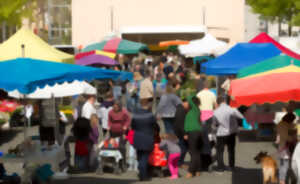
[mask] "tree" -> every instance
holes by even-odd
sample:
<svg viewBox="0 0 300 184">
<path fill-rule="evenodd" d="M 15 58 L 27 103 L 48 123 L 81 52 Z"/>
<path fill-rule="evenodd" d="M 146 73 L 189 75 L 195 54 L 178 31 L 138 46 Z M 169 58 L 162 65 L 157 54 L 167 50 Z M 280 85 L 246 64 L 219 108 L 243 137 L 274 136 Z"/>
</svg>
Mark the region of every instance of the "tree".
<svg viewBox="0 0 300 184">
<path fill-rule="evenodd" d="M 287 23 L 288 25 L 288 33 L 290 37 L 292 33 L 292 26 L 295 25 L 299 25 L 300 21 L 300 17 L 299 12 L 300 14 L 300 3 L 299 5 L 300 0 L 246 0 L 248 4 L 252 7 L 253 12 L 257 13 L 273 21 L 277 21 L 279 25 L 279 36 L 281 31 L 280 28 L 280 24 L 283 23 Z M 295 18 L 298 17 L 299 15 L 299 18 L 297 19 Z"/>
<path fill-rule="evenodd" d="M 6 28 L 9 27 L 13 27 L 20 26 L 22 23 L 22 19 L 24 18 L 28 18 L 33 19 L 33 10 L 35 9 L 36 5 L 36 0 L 12 0 L 14 1 L 8 0 L 1 0 L 0 3 L 0 22 L 2 25 L 2 39 L 5 40 L 6 38 Z"/>
</svg>

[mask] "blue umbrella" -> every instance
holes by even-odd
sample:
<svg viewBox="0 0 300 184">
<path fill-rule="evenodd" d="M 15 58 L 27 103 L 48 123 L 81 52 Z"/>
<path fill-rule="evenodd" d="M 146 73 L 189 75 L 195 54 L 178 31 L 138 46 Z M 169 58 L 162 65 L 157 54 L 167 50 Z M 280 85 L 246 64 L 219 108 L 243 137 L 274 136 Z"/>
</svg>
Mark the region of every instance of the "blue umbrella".
<svg viewBox="0 0 300 184">
<path fill-rule="evenodd" d="M 209 75 L 228 75 L 235 74 L 241 69 L 273 57 L 278 55 L 282 52 L 273 45 L 274 44 L 268 43 L 261 44 L 249 43 L 238 43 L 226 53 L 214 59 L 204 63 L 201 66 L 201 71 Z"/>
<path fill-rule="evenodd" d="M 34 92 L 38 87 L 42 88 L 48 85 L 52 86 L 57 83 L 70 82 L 77 80 L 81 81 L 83 80 L 90 81 L 96 79 L 111 79 L 132 80 L 133 76 L 132 73 L 101 69 L 92 67 L 81 66 L 77 65 L 60 63 L 48 61 L 32 59 L 30 58 L 17 58 L 17 59 L 0 62 L 0 66 L 1 70 L 0 75 L 0 87 L 6 91 L 10 91 L 17 90 L 23 94 L 28 94 Z"/>
</svg>

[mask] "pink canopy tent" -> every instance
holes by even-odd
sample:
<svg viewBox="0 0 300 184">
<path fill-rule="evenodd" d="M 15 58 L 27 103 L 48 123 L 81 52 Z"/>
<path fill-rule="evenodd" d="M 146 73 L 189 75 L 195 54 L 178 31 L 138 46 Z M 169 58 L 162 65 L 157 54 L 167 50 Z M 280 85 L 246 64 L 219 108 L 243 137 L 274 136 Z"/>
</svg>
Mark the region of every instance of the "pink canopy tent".
<svg viewBox="0 0 300 184">
<path fill-rule="evenodd" d="M 249 43 L 272 43 L 274 45 L 285 54 L 296 59 L 300 59 L 300 55 L 296 53 L 285 47 L 268 35 L 267 33 L 263 32 L 261 33 L 251 40 L 250 39 Z"/>
</svg>

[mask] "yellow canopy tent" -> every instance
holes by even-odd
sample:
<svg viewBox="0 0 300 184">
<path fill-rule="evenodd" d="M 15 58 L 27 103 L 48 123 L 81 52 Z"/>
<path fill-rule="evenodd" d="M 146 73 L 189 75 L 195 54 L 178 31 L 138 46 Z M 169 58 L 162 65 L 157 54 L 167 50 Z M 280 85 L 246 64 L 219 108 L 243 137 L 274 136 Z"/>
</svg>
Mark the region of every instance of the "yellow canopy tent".
<svg viewBox="0 0 300 184">
<path fill-rule="evenodd" d="M 24 47 L 24 56 L 27 57 L 44 60 L 60 62 L 71 62 L 74 60 L 74 56 L 63 52 L 56 49 L 47 43 L 39 37 L 36 35 L 30 30 L 25 28 L 22 28 L 18 31 L 7 40 L 1 44 L 0 45 L 0 61 L 18 58 L 18 57 L 22 57 L 22 50 L 21 46 L 23 43 Z"/>
</svg>

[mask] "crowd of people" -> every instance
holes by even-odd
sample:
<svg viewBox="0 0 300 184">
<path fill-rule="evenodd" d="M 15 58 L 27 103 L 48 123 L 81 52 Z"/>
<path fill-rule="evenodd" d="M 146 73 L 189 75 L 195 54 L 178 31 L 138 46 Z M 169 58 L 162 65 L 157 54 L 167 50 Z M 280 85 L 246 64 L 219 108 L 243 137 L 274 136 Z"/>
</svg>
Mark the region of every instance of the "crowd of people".
<svg viewBox="0 0 300 184">
<path fill-rule="evenodd" d="M 153 154 L 155 145 L 159 145 L 159 149 L 165 152 L 172 180 L 179 177 L 178 168 L 183 168 L 188 170 L 187 178 L 199 176 L 201 171 L 209 171 L 213 162 L 212 148 L 217 148 L 217 157 L 218 171 L 222 172 L 226 169 L 223 159 L 224 146 L 227 145 L 229 149 L 229 165 L 231 170 L 235 168 L 234 161 L 235 136 L 238 124 L 232 127 L 232 118 L 244 118 L 239 112 L 227 105 L 225 95 L 218 97 L 211 88 L 211 82 L 203 75 L 197 74 L 192 68 L 186 67 L 186 63 L 173 54 L 163 54 L 156 63 L 149 57 L 145 58 L 143 62 L 136 62 L 132 65 L 124 68 L 134 73 L 134 80 L 125 82 L 119 81 L 108 81 L 109 88 L 105 92 L 100 101 L 93 95 L 87 95 L 84 103 L 81 98 L 77 98 L 74 107 L 74 116 L 75 120 L 72 130 L 72 138 L 75 143 L 75 168 L 82 170 L 94 169 L 98 165 L 96 151 L 101 139 L 117 139 L 122 158 L 123 166 L 127 168 L 127 141 L 130 145 L 130 155 L 138 161 L 139 180 L 147 180 L 151 177 L 149 169 L 151 165 L 149 157 Z M 188 152 L 191 156 L 191 160 L 187 165 L 184 158 Z M 159 121 L 163 122 L 163 127 L 159 127 Z"/>
<path fill-rule="evenodd" d="M 235 171 L 235 155 L 236 137 L 239 128 L 238 121 L 244 118 L 242 113 L 237 109 L 230 107 L 227 94 L 218 95 L 212 90 L 213 84 L 207 77 L 196 72 L 178 57 L 173 54 L 163 54 L 156 63 L 150 56 L 132 64 L 123 63 L 125 69 L 134 73 L 134 80 L 125 82 L 119 81 L 108 81 L 108 89 L 99 101 L 95 95 L 87 95 L 85 101 L 78 97 L 74 106 L 74 115 L 75 121 L 72 130 L 72 136 L 66 137 L 64 143 L 72 139 L 75 143 L 75 168 L 84 171 L 97 168 L 101 163 L 97 162 L 97 151 L 99 143 L 109 138 L 108 144 L 114 145 L 116 139 L 122 156 L 122 168 L 125 172 L 129 165 L 131 169 L 132 159 L 138 161 L 138 177 L 142 181 L 151 179 L 151 155 L 154 154 L 155 146 L 167 155 L 168 168 L 171 175 L 170 179 L 175 179 L 179 177 L 178 168 L 182 168 L 188 171 L 186 178 L 198 177 L 202 171 L 211 171 L 215 160 L 217 164 L 214 169 L 218 172 L 231 171 Z M 286 150 L 286 145 L 291 144 L 290 132 L 294 127 L 290 123 L 295 119 L 289 112 L 278 126 L 278 132 L 277 141 L 281 155 L 280 174 L 281 184 L 286 176 L 290 161 L 290 150 Z M 45 136 L 45 140 L 54 140 L 50 135 L 55 130 L 47 128 L 44 122 L 40 129 L 41 135 Z M 227 168 L 224 163 L 224 154 L 225 146 L 227 146 L 229 163 Z M 231 76 L 223 83 L 223 88 L 228 92 Z M 59 117 L 55 112 L 50 112 L 50 116 L 45 116 L 46 120 Z M 191 158 L 189 163 L 185 162 L 185 157 L 188 152 Z M 67 152 L 70 158 L 70 149 L 66 146 Z M 127 148 L 129 144 L 129 155 L 127 155 Z M 159 121 L 164 122 L 161 128 Z M 44 106 L 51 105 L 44 102 Z"/>
</svg>

